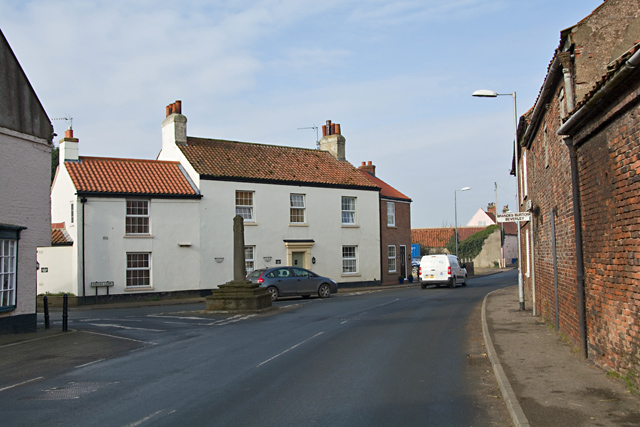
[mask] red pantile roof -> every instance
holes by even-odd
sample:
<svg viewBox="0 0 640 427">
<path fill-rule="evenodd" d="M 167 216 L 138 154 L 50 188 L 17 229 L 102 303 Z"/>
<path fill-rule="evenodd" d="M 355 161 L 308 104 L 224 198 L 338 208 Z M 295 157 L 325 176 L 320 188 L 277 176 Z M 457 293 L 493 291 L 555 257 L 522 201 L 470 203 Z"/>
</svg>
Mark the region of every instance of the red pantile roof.
<svg viewBox="0 0 640 427">
<path fill-rule="evenodd" d="M 179 162 L 135 159 L 88 157 L 80 157 L 78 161 L 66 161 L 65 165 L 78 193 L 102 193 L 106 195 L 124 195 L 135 194 L 152 196 L 199 197 L 198 193 L 190 183 L 181 169 Z"/>
<path fill-rule="evenodd" d="M 411 242 L 434 248 L 445 248 L 455 231 L 455 227 L 444 227 L 442 228 L 411 228 Z M 458 235 L 459 241 L 462 241 L 474 234 L 485 229 L 487 227 L 458 227 Z"/>
<path fill-rule="evenodd" d="M 73 245 L 73 241 L 69 235 L 66 231 L 64 223 L 52 223 L 52 246 L 69 246 Z"/>
<path fill-rule="evenodd" d="M 411 201 L 411 199 L 385 182 L 365 170 L 358 169 L 364 176 L 376 186 L 380 187 L 380 195 L 383 197 Z"/>
<path fill-rule="evenodd" d="M 365 178 L 350 162 L 336 160 L 329 152 L 309 149 L 222 140 L 189 137 L 186 145 L 177 145 L 197 172 L 205 179 L 224 179 L 277 182 L 282 182 L 336 186 L 358 187 L 378 191 L 378 187 Z"/>
</svg>

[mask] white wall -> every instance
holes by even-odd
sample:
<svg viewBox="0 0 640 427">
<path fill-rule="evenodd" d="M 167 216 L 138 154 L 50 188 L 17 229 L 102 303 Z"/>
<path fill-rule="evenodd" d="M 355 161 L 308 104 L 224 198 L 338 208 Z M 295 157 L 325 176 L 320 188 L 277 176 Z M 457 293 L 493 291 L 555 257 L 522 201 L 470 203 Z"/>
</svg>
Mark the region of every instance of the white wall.
<svg viewBox="0 0 640 427">
<path fill-rule="evenodd" d="M 0 313 L 0 317 L 35 313 L 36 290 L 36 246 L 50 245 L 51 239 L 49 191 L 50 187 L 51 161 L 51 147 L 45 140 L 0 127 L 0 198 L 0 223 L 28 227 L 21 232 L 18 244 L 17 309 L 4 313 Z"/>
<path fill-rule="evenodd" d="M 468 227 L 488 226 L 496 223 L 486 214 L 486 212 L 481 209 L 479 209 L 467 224 Z"/>
<path fill-rule="evenodd" d="M 38 247 L 38 261 L 40 268 L 37 273 L 37 294 L 43 294 L 47 292 L 54 294 L 60 292 L 76 294 L 77 289 L 74 285 L 75 281 L 75 276 L 74 271 L 71 266 L 74 248 L 73 246 L 58 246 L 50 247 Z"/>
<path fill-rule="evenodd" d="M 245 223 L 245 245 L 256 247 L 256 268 L 276 266 L 276 260 L 280 260 L 283 266 L 287 264 L 287 252 L 284 239 L 310 239 L 314 241 L 309 255 L 316 258 L 316 263 L 309 266 L 311 270 L 340 282 L 350 282 L 380 280 L 380 249 L 378 191 L 371 191 L 293 186 L 201 180 L 201 190 L 204 196 L 201 202 L 202 238 L 202 278 L 208 282 L 203 287 L 213 287 L 231 280 L 233 276 L 233 218 L 235 214 L 235 190 L 254 191 L 255 224 Z M 306 226 L 289 225 L 289 197 L 290 193 L 305 194 L 306 212 Z M 341 220 L 341 196 L 357 197 L 357 227 L 342 227 Z M 354 245 L 358 247 L 358 273 L 353 275 L 342 275 L 342 245 Z M 225 259 L 220 263 L 215 262 L 216 257 Z M 270 262 L 264 261 L 264 257 L 272 257 Z"/>
<path fill-rule="evenodd" d="M 173 199 L 150 199 L 150 236 L 126 236 L 125 228 L 126 198 L 88 198 L 85 207 L 85 231 L 86 235 L 85 248 L 85 295 L 95 295 L 95 290 L 89 285 L 95 281 L 114 281 L 114 286 L 108 290 L 110 294 L 149 292 L 163 292 L 198 289 L 202 288 L 199 276 L 200 267 L 199 200 Z M 151 278 L 152 286 L 147 288 L 126 288 L 126 256 L 128 252 L 151 252 Z M 80 278 L 78 295 L 82 295 L 82 279 Z M 101 289 L 101 294 L 106 293 L 106 289 Z M 79 263 L 80 271 L 82 262 L 80 257 Z M 77 245 L 81 249 L 81 240 Z"/>
</svg>

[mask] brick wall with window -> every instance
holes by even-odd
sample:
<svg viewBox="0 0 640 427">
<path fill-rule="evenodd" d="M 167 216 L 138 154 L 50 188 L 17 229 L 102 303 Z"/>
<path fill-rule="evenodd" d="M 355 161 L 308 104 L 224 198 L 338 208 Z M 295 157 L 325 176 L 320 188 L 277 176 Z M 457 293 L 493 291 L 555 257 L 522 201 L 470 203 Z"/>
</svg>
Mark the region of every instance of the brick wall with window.
<svg viewBox="0 0 640 427">
<path fill-rule="evenodd" d="M 521 265 L 525 290 L 525 307 L 532 308 L 533 300 L 533 280 L 535 279 L 536 303 L 536 311 L 550 321 L 554 322 L 555 314 L 554 263 L 552 245 L 554 237 L 556 244 L 556 263 L 558 271 L 558 299 L 560 318 L 560 329 L 575 342 L 579 342 L 579 324 L 576 309 L 578 298 L 576 288 L 574 229 L 570 160 L 568 148 L 561 137 L 556 134 L 561 124 L 560 108 L 562 81 L 558 80 L 552 101 L 545 110 L 536 134 L 528 148 L 522 148 L 526 153 L 527 197 L 522 186 L 523 205 L 519 208 L 524 209 L 524 203 L 531 201 L 533 209 L 533 234 L 530 222 L 521 222 L 522 260 Z M 527 234 L 534 249 L 534 259 L 527 258 L 531 248 L 527 246 Z M 552 211 L 554 215 L 555 237 L 552 232 L 551 219 Z M 535 268 L 535 278 L 531 275 L 531 268 Z"/>
<path fill-rule="evenodd" d="M 381 273 L 382 285 L 397 284 L 401 275 L 408 277 L 411 273 L 411 230 L 410 203 L 407 201 L 381 199 L 380 204 L 381 219 L 380 217 L 381 227 L 382 269 Z M 395 246 L 396 250 L 395 269 L 390 265 L 390 261 L 388 257 L 388 246 Z M 404 246 L 405 255 L 403 264 L 400 258 L 401 254 L 401 246 Z M 390 212 L 395 216 L 392 222 L 387 213 Z M 393 208 L 389 208 L 388 202 L 393 203 Z M 404 264 L 404 270 L 401 268 Z"/>
</svg>

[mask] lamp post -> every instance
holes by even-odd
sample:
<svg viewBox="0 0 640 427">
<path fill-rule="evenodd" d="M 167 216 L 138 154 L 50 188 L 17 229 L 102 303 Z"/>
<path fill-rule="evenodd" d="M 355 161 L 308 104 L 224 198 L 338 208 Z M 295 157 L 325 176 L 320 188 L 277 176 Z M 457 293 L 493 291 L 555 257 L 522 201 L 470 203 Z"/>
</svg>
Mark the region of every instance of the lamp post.
<svg viewBox="0 0 640 427">
<path fill-rule="evenodd" d="M 517 131 L 517 120 L 518 120 L 516 104 L 516 92 L 510 93 L 499 93 L 489 90 L 477 90 L 471 95 L 477 97 L 489 97 L 493 98 L 499 96 L 511 96 L 513 100 L 514 124 L 514 148 L 515 168 L 516 188 L 517 202 L 519 207 L 520 201 L 520 192 L 518 166 Z M 519 300 L 520 310 L 525 310 L 524 299 L 524 293 L 522 271 L 521 267 L 522 261 L 521 232 L 519 223 L 517 223 L 518 255 L 518 278 Z"/>
<path fill-rule="evenodd" d="M 457 197 L 456 192 L 459 191 L 466 191 L 471 189 L 471 187 L 465 187 L 459 190 L 454 190 L 454 205 L 455 225 L 455 238 L 456 258 L 458 255 L 458 241 L 457 220 Z"/>
</svg>

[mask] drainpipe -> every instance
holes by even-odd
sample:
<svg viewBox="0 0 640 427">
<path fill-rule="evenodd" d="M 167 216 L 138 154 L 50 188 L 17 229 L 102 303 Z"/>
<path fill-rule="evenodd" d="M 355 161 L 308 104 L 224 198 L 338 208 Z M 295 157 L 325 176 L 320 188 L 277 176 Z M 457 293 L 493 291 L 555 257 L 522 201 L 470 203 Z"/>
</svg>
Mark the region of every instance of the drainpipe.
<svg viewBox="0 0 640 427">
<path fill-rule="evenodd" d="M 86 197 L 82 197 L 80 201 L 82 204 L 82 305 L 85 305 L 86 289 L 85 282 L 86 284 L 85 263 L 85 205 L 87 201 Z"/>
<path fill-rule="evenodd" d="M 584 276 L 583 247 L 582 242 L 580 206 L 580 199 L 578 174 L 577 155 L 576 148 L 573 143 L 573 139 L 569 136 L 564 136 L 564 141 L 569 149 L 570 156 L 573 200 L 575 239 L 576 263 L 577 288 L 578 298 L 580 345 L 581 354 L 584 358 L 588 357 L 587 349 L 586 330 L 586 314 Z"/>
</svg>

